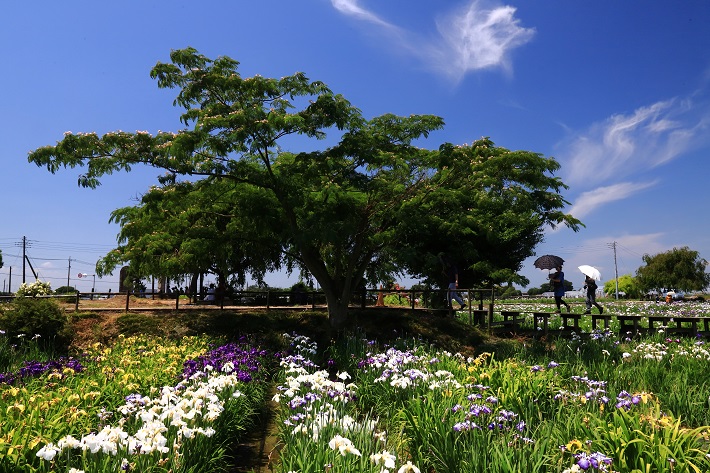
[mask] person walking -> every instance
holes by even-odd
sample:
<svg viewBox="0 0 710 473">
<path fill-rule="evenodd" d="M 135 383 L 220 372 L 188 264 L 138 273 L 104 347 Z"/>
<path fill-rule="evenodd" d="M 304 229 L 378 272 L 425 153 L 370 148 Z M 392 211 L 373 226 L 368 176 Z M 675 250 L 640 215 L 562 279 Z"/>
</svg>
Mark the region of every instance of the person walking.
<svg viewBox="0 0 710 473">
<path fill-rule="evenodd" d="M 556 311 L 557 314 L 561 313 L 561 305 L 565 305 L 566 309 L 569 314 L 570 310 L 570 306 L 561 298 L 565 295 L 564 276 L 564 272 L 562 270 L 562 265 L 556 267 L 556 272 L 550 276 L 550 281 L 553 287 L 554 297 L 557 310 Z"/>
<path fill-rule="evenodd" d="M 457 290 L 459 279 L 457 266 L 447 258 L 443 259 L 444 267 L 443 271 L 447 278 L 448 284 L 447 297 L 448 307 L 452 309 L 452 300 L 454 300 L 461 305 L 460 310 L 466 309 L 466 304 L 461 297 Z"/>
<path fill-rule="evenodd" d="M 584 314 L 591 314 L 591 310 L 592 306 L 596 306 L 598 308 L 600 316 L 603 312 L 603 307 L 596 302 L 596 294 L 597 286 L 596 281 L 592 278 L 585 275 L 584 287 L 586 290 L 586 310 Z"/>
</svg>

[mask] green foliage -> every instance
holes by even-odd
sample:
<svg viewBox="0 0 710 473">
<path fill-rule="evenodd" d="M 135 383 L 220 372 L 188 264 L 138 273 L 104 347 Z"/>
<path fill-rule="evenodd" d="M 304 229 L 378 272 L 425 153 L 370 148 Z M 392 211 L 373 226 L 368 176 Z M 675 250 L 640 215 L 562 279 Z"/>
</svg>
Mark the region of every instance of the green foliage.
<svg viewBox="0 0 710 473">
<path fill-rule="evenodd" d="M 537 295 L 542 294 L 546 292 L 552 292 L 553 288 L 549 282 L 545 282 L 538 287 L 530 288 L 527 292 L 528 295 Z M 564 283 L 565 291 L 570 291 L 574 289 L 574 284 L 565 278 Z"/>
<path fill-rule="evenodd" d="M 127 313 L 119 317 L 116 322 L 119 328 L 120 333 L 127 336 L 140 335 L 160 335 L 159 324 L 159 320 L 155 316 L 143 314 L 131 313 Z"/>
<path fill-rule="evenodd" d="M 656 404 L 646 416 L 620 409 L 616 410 L 606 417 L 590 416 L 588 424 L 580 424 L 586 427 L 586 436 L 608 455 L 615 459 L 615 470 L 627 472 L 674 471 L 674 465 L 679 465 L 679 471 L 707 471 L 707 460 L 703 458 L 704 441 L 702 436 L 707 435 L 707 428 L 689 429 L 682 427 L 680 419 L 675 419 L 662 412 Z"/>
<path fill-rule="evenodd" d="M 230 277 L 242 283 L 247 272 L 257 276 L 283 266 L 312 275 L 326 294 L 331 325 L 339 329 L 345 325 L 350 297 L 366 281 L 379 282 L 405 271 L 440 287 L 439 253 L 449 253 L 459 259 L 463 287 L 504 282 L 528 282 L 516 272 L 541 240 L 545 226 L 566 225 L 576 231 L 582 223 L 562 211 L 567 204 L 560 193 L 568 187 L 555 175 L 559 162 L 529 151 L 513 151 L 497 146 L 488 138 L 463 146 L 445 144 L 433 151 L 413 145 L 444 125 L 443 118 L 431 115 L 396 116 L 390 113 L 367 120 L 358 109 L 319 81 L 310 81 L 302 72 L 278 79 L 259 76 L 244 78 L 238 73 L 238 62 L 226 56 L 211 60 L 191 48 L 171 52 L 171 63 L 158 63 L 151 72 L 159 87 L 179 90 L 174 104 L 185 109 L 180 121 L 193 127 L 176 133 L 111 132 L 101 136 L 94 133 L 67 134 L 56 146 L 45 146 L 30 153 L 28 160 L 55 173 L 60 167 L 83 167 L 79 185 L 92 188 L 99 186 L 101 177 L 142 163 L 169 172 L 142 199 L 139 207 L 118 209 L 110 218 L 121 225 L 120 245 L 98 264 L 97 274 L 107 274 L 120 264 L 129 263 L 134 277 L 153 275 L 175 276 L 211 272 L 225 282 Z M 309 152 L 284 152 L 281 142 L 293 136 L 322 139 L 331 131 L 339 133 L 341 138 L 330 148 Z"/>
<path fill-rule="evenodd" d="M 635 298 L 639 298 L 642 292 L 638 279 L 629 274 L 618 277 L 618 291 L 625 293 L 626 297 Z M 603 290 L 605 295 L 614 296 L 616 293 L 617 280 L 613 279 L 604 283 Z"/>
<path fill-rule="evenodd" d="M 54 291 L 54 293 L 58 295 L 65 294 L 73 295 L 77 292 L 75 287 L 70 286 L 61 286 Z"/>
<path fill-rule="evenodd" d="M 645 264 L 637 270 L 637 278 L 640 287 L 643 291 L 677 289 L 685 292 L 705 289 L 710 283 L 710 273 L 706 273 L 707 261 L 699 256 L 699 252 L 691 250 L 687 247 L 673 249 L 667 252 L 654 255 L 645 254 L 642 258 Z"/>
<path fill-rule="evenodd" d="M 37 338 L 40 345 L 48 347 L 53 346 L 58 350 L 62 350 L 69 346 L 72 338 L 67 316 L 55 300 L 26 297 L 19 297 L 14 300 L 11 309 L 3 311 L 0 315 L 0 328 L 7 332 L 8 336 L 22 336 L 28 338 Z"/>
</svg>

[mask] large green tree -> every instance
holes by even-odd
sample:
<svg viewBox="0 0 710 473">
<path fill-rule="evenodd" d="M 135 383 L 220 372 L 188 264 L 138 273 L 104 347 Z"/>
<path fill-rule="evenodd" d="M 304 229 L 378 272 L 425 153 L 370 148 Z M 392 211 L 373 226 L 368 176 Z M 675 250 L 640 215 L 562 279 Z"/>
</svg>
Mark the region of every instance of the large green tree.
<svg viewBox="0 0 710 473">
<path fill-rule="evenodd" d="M 190 48 L 171 52 L 171 63 L 158 63 L 151 72 L 161 88 L 179 89 L 175 104 L 186 109 L 180 118 L 186 127 L 174 133 L 116 132 L 99 136 L 93 133 L 68 134 L 54 146 L 42 147 L 30 153 L 28 160 L 54 173 L 62 167 L 83 167 L 79 185 L 97 187 L 102 176 L 140 164 L 167 170 L 170 176 L 181 176 L 190 183 L 166 182 L 166 189 L 152 189 L 138 210 L 117 210 L 112 217 L 122 225 L 123 254 L 103 259 L 103 270 L 127 257 L 144 271 L 192 271 L 222 264 L 223 271 L 276 269 L 283 264 L 305 270 L 318 281 L 326 297 L 331 325 L 337 329 L 345 322 L 352 293 L 363 284 L 363 280 L 380 281 L 400 270 L 432 278 L 439 273 L 438 258 L 443 253 L 454 254 L 472 274 L 472 282 L 514 280 L 524 258 L 530 256 L 545 226 L 564 224 L 576 230 L 580 222 L 561 211 L 566 203 L 559 192 L 567 187 L 553 175 L 560 165 L 553 159 L 529 152 L 515 152 L 499 148 L 486 139 L 464 146 L 445 145 L 437 150 L 422 149 L 414 144 L 443 126 L 443 119 L 429 115 L 396 116 L 388 114 L 367 120 L 350 103 L 318 81 L 311 82 L 301 73 L 279 79 L 261 77 L 241 78 L 236 61 L 224 56 L 212 61 Z M 200 225 L 218 225 L 201 239 L 181 216 L 167 191 L 187 191 L 185 205 L 206 195 L 224 195 L 227 208 L 214 209 L 214 219 L 200 219 Z M 149 212 L 164 206 L 167 226 L 176 223 L 180 229 L 165 245 L 147 233 L 150 228 Z M 238 240 L 234 254 L 223 248 L 210 255 L 189 246 L 206 239 L 215 244 Z M 254 249 L 252 235 L 264 235 L 256 254 L 263 264 L 243 264 L 238 256 Z M 336 144 L 318 149 L 307 140 L 326 138 L 326 132 L 336 132 Z M 154 251 L 144 257 L 139 254 L 144 241 Z M 148 261 L 153 256 L 164 260 L 159 266 Z M 305 143 L 310 149 L 297 151 Z"/>
<path fill-rule="evenodd" d="M 644 254 L 642 258 L 645 265 L 638 268 L 636 275 L 637 282 L 643 291 L 677 289 L 685 292 L 702 290 L 710 285 L 710 274 L 706 272 L 708 262 L 699 256 L 698 252 L 682 246 L 663 253 L 654 255 Z"/>
<path fill-rule="evenodd" d="M 445 144 L 440 147 L 438 158 L 440 167 L 430 180 L 438 185 L 431 192 L 401 206 L 399 217 L 403 224 L 397 227 L 397 239 L 404 243 L 405 250 L 398 249 L 395 258 L 400 258 L 409 273 L 423 278 L 432 285 L 441 285 L 441 254 L 458 263 L 461 287 L 488 286 L 506 283 L 529 284 L 528 279 L 518 273 L 524 260 L 533 254 L 535 246 L 543 240 L 545 227 L 563 224 L 577 230 L 581 222 L 560 211 L 567 204 L 560 192 L 567 188 L 554 174 L 559 168 L 558 161 L 530 151 L 513 151 L 497 146 L 487 137 L 465 146 Z"/>
<path fill-rule="evenodd" d="M 196 289 L 198 275 L 208 273 L 217 274 L 221 282 L 244 285 L 247 273 L 259 279 L 267 272 L 281 267 L 282 255 L 281 240 L 269 230 L 277 225 L 273 220 L 279 220 L 279 215 L 270 204 L 271 195 L 262 189 L 237 186 L 230 180 L 212 177 L 193 182 L 185 181 L 177 182 L 174 175 L 160 177 L 161 185 L 153 187 L 143 195 L 139 205 L 121 208 L 112 212 L 110 220 L 121 226 L 118 238 L 119 246 L 100 260 L 97 266 L 97 275 L 110 274 L 117 266 L 129 264 L 131 277 L 153 276 L 171 278 L 192 276 L 191 289 Z M 259 209 L 260 219 L 250 219 L 254 212 L 244 210 L 250 208 Z"/>
<path fill-rule="evenodd" d="M 641 290 L 639 287 L 639 283 L 638 279 L 630 274 L 626 274 L 614 279 L 607 281 L 603 286 L 603 291 L 606 296 L 616 296 L 617 292 L 623 293 L 624 297 L 636 298 L 641 296 Z"/>
</svg>

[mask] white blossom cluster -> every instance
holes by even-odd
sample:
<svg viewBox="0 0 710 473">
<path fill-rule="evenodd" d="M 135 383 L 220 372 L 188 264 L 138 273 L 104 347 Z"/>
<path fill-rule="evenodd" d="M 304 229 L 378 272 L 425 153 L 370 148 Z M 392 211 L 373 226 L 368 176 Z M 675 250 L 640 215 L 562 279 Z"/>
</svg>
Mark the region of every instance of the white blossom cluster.
<svg viewBox="0 0 710 473">
<path fill-rule="evenodd" d="M 661 343 L 639 343 L 633 350 L 633 352 L 638 354 L 646 359 L 653 359 L 658 361 L 662 360 L 664 356 L 668 354 L 668 347 Z"/>
<path fill-rule="evenodd" d="M 145 397 L 135 394 L 128 397 L 126 403 L 117 410 L 124 416 L 116 426 L 106 426 L 98 432 L 93 432 L 78 439 L 70 435 L 64 437 L 55 444 L 49 443 L 43 446 L 35 455 L 49 462 L 65 449 L 77 449 L 94 454 L 99 452 L 112 455 L 125 454 L 149 454 L 155 452 L 166 454 L 172 451 L 177 454 L 184 439 L 189 439 L 199 435 L 212 436 L 215 432 L 212 427 L 205 426 L 215 421 L 223 411 L 226 397 L 238 397 L 243 394 L 236 389 L 239 382 L 236 374 L 224 373 L 216 373 L 210 377 L 195 376 L 190 380 L 186 380 L 174 387 L 163 387 L 158 397 L 153 398 Z M 138 428 L 132 435 L 123 428 L 133 421 L 138 421 Z"/>
<path fill-rule="evenodd" d="M 370 432 L 378 444 L 386 444 L 386 433 L 377 430 L 377 421 L 373 419 L 358 420 L 344 413 L 343 407 L 352 400 L 357 390 L 357 385 L 344 383 L 352 377 L 346 372 L 340 372 L 335 375 L 336 380 L 331 380 L 327 371 L 319 370 L 311 373 L 315 366 L 304 354 L 316 354 L 317 346 L 306 337 L 284 335 L 295 344 L 298 355 L 285 358 L 281 361 L 281 367 L 287 376 L 284 382 L 277 388 L 280 392 L 273 397 L 274 401 L 287 404 L 291 415 L 284 420 L 284 425 L 291 428 L 292 435 L 305 435 L 315 442 L 320 441 L 324 430 L 341 432 L 332 436 L 328 442 L 328 447 L 343 456 L 352 455 L 360 458 L 363 454 L 346 435 Z M 396 455 L 385 449 L 370 455 L 370 462 L 380 467 L 380 473 L 389 473 L 390 469 L 396 468 Z M 397 473 L 420 473 L 419 469 L 409 461 L 398 468 Z"/>
</svg>

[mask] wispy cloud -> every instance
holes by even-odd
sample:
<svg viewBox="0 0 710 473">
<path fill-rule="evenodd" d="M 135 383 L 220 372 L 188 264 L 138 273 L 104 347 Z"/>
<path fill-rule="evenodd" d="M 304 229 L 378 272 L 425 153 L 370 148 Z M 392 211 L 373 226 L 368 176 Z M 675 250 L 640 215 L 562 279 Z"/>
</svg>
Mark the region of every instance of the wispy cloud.
<svg viewBox="0 0 710 473">
<path fill-rule="evenodd" d="M 511 68 L 509 57 L 512 50 L 530 41 L 534 35 L 534 29 L 521 27 L 519 20 L 515 18 L 515 8 L 510 6 L 486 6 L 482 1 L 474 0 L 465 7 L 461 9 L 442 16 L 437 22 L 438 30 L 444 40 L 443 45 L 437 49 L 442 63 L 448 63 L 444 69 L 450 75 L 459 80 L 468 71 L 495 67 L 502 67 L 507 70 Z"/>
<path fill-rule="evenodd" d="M 593 190 L 584 192 L 577 198 L 573 206 L 569 209 L 569 213 L 578 219 L 582 219 L 587 215 L 591 213 L 598 208 L 616 201 L 625 199 L 639 192 L 655 185 L 657 181 L 639 183 L 623 182 L 607 186 L 599 187 Z"/>
<path fill-rule="evenodd" d="M 571 184 L 577 184 L 591 186 L 614 179 L 623 179 L 672 161 L 707 140 L 710 126 L 710 108 L 707 103 L 696 103 L 690 98 L 684 99 L 676 98 L 640 108 L 629 114 L 616 114 L 599 123 L 593 124 L 588 130 L 573 137 L 563 145 L 564 150 L 559 155 L 568 173 L 567 181 Z"/>
<path fill-rule="evenodd" d="M 621 276 L 625 274 L 630 274 L 634 275 L 636 271 L 643 263 L 641 258 L 643 254 L 657 254 L 668 250 L 667 244 L 663 242 L 667 235 L 661 232 L 644 234 L 630 234 L 611 236 L 606 236 L 580 241 L 578 246 L 564 249 L 564 256 L 568 273 L 567 279 L 574 281 L 580 281 L 577 266 L 584 264 L 592 265 L 602 272 L 602 281 L 607 281 L 614 278 L 616 271 Z M 616 243 L 617 259 L 617 266 L 615 267 L 612 243 Z"/>
<path fill-rule="evenodd" d="M 394 26 L 380 18 L 372 12 L 360 6 L 359 0 L 331 0 L 332 6 L 342 13 L 379 26 L 387 28 L 393 28 Z"/>
<path fill-rule="evenodd" d="M 397 34 L 394 44 L 399 50 L 418 57 L 431 69 L 456 81 L 460 81 L 467 72 L 491 68 L 501 68 L 507 71 L 511 70 L 510 54 L 512 50 L 530 41 L 535 33 L 534 29 L 522 27 L 519 20 L 515 16 L 516 8 L 482 0 L 473 0 L 458 9 L 442 13 L 435 22 L 438 36 L 432 39 L 404 29 L 389 22 L 362 6 L 358 0 L 331 0 L 332 5 L 340 12 L 358 19 L 378 28 L 384 33 L 390 34 L 395 30 Z"/>
</svg>

